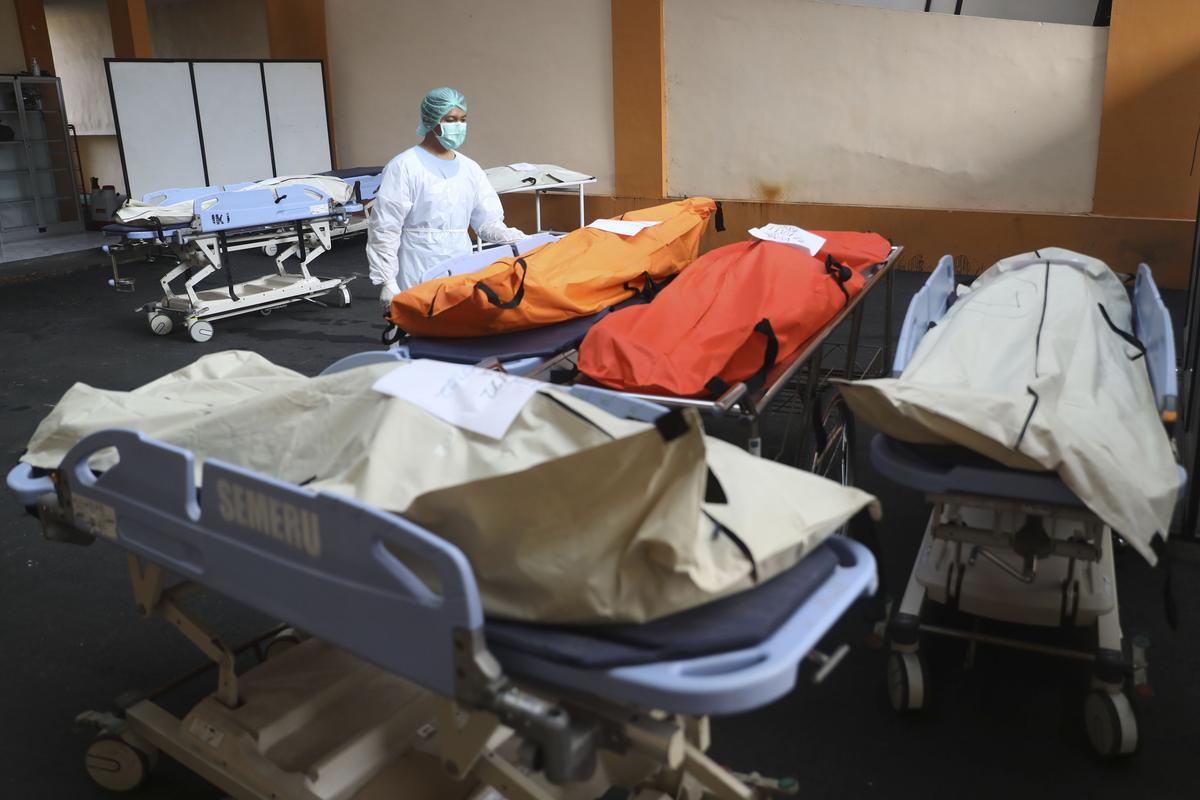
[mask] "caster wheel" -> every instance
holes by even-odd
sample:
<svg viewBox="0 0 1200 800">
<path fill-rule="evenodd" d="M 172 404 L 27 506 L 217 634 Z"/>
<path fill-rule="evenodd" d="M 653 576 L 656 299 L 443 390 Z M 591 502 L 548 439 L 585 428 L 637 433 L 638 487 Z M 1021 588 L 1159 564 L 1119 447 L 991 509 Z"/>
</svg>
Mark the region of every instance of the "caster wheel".
<svg viewBox="0 0 1200 800">
<path fill-rule="evenodd" d="M 157 759 L 157 750 L 144 751 L 134 747 L 118 736 L 110 734 L 104 734 L 94 740 L 88 747 L 85 754 L 85 767 L 90 778 L 99 786 L 109 791 L 122 792 L 132 791 L 142 786 Z"/>
<path fill-rule="evenodd" d="M 262 248 L 262 252 L 264 256 L 271 257 L 275 257 L 278 252 L 278 246 L 274 244 L 268 244 Z"/>
<path fill-rule="evenodd" d="M 1091 746 L 1100 755 L 1108 758 L 1132 754 L 1136 750 L 1138 738 L 1137 721 L 1132 705 L 1124 693 L 1111 693 L 1100 690 L 1092 690 L 1085 699 L 1084 710 L 1086 729 Z"/>
<path fill-rule="evenodd" d="M 298 632 L 292 628 L 287 628 L 274 636 L 266 645 L 264 655 L 267 660 L 277 657 L 301 643 L 301 638 Z"/>
<path fill-rule="evenodd" d="M 194 320 L 188 327 L 189 334 L 193 340 L 199 343 L 207 342 L 212 338 L 213 330 L 211 323 L 203 320 Z"/>
<path fill-rule="evenodd" d="M 267 308 L 269 309 L 262 309 L 258 312 L 261 316 L 266 317 L 270 315 L 273 309 Z"/>
<path fill-rule="evenodd" d="M 151 330 L 156 334 L 162 336 L 168 335 L 173 330 L 174 324 L 172 319 L 169 315 L 161 313 L 151 313 L 148 318 L 148 322 Z"/>
<path fill-rule="evenodd" d="M 342 286 L 329 293 L 326 298 L 330 306 L 342 308 L 351 306 L 351 296 L 348 287 Z"/>
<path fill-rule="evenodd" d="M 888 655 L 887 670 L 887 684 L 889 700 L 894 710 L 899 713 L 918 710 L 925 706 L 928 682 L 927 668 L 917 652 L 908 653 L 893 652 Z"/>
</svg>

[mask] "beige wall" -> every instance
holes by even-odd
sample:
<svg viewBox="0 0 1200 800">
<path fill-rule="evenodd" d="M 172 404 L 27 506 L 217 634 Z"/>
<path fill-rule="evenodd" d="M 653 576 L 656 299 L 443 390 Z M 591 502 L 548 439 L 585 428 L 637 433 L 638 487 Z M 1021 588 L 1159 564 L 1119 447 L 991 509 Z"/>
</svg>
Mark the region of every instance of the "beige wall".
<svg viewBox="0 0 1200 800">
<path fill-rule="evenodd" d="M 24 57 L 13 0 L 0 0 L 0 73 L 16 73 L 25 69 Z"/>
<path fill-rule="evenodd" d="M 78 135 L 115 135 L 115 130 L 103 58 L 114 56 L 108 9 L 105 0 L 44 0 L 45 16 L 57 73 L 62 82 L 68 120 L 75 125 Z"/>
<path fill-rule="evenodd" d="M 265 6 L 263 0 L 148 0 L 147 6 L 153 50 L 156 58 L 193 59 L 256 59 L 269 57 Z"/>
<path fill-rule="evenodd" d="M 332 98 L 341 166 L 380 164 L 415 143 L 419 101 L 429 89 L 447 84 L 463 91 L 469 102 L 469 135 L 462 151 L 486 167 L 522 161 L 556 164 L 598 176 L 597 193 L 613 191 L 611 16 L 609 0 L 512 0 L 484 3 L 467 0 L 442 0 L 433 14 L 428 3 L 411 0 L 326 0 L 329 56 L 332 70 Z"/>
<path fill-rule="evenodd" d="M 929 14 L 793 0 L 667 0 L 665 16 L 671 194 L 710 194 L 718 197 L 862 205 L 1088 213 L 1092 208 L 1108 29 Z"/>
<path fill-rule="evenodd" d="M 116 135 L 80 135 L 78 139 L 80 157 L 86 190 L 90 185 L 90 179 L 95 176 L 101 185 L 111 185 L 123 192 L 124 182 Z"/>
</svg>

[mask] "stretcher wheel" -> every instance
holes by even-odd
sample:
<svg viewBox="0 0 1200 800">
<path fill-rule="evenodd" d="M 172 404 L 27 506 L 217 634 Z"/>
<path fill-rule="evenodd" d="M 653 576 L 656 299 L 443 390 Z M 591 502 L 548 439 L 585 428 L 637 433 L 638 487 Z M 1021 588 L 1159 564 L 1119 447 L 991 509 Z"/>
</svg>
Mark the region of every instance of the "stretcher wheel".
<svg viewBox="0 0 1200 800">
<path fill-rule="evenodd" d="M 347 286 L 340 286 L 326 296 L 329 306 L 342 308 L 351 306 L 351 295 Z"/>
<path fill-rule="evenodd" d="M 194 341 L 201 343 L 209 341 L 213 334 L 213 329 L 211 323 L 203 320 L 194 320 L 188 327 L 189 334 Z"/>
<path fill-rule="evenodd" d="M 120 792 L 132 791 L 142 786 L 157 760 L 157 751 L 147 746 L 146 750 L 136 748 L 119 736 L 107 733 L 99 736 L 89 744 L 85 753 L 85 767 L 90 778 L 99 786 L 109 791 Z"/>
<path fill-rule="evenodd" d="M 887 684 L 889 700 L 894 710 L 899 713 L 918 710 L 924 707 L 927 697 L 928 671 L 922 658 L 915 652 L 893 652 L 889 654 L 887 666 Z"/>
<path fill-rule="evenodd" d="M 273 309 L 269 308 L 264 309 L 260 309 L 258 313 L 262 316 L 266 317 L 270 315 Z"/>
<path fill-rule="evenodd" d="M 1136 715 L 1129 699 L 1123 692 L 1113 693 L 1101 690 L 1093 690 L 1087 695 L 1084 705 L 1085 724 L 1090 744 L 1097 753 L 1104 757 L 1114 757 L 1132 754 L 1137 749 L 1138 733 Z"/>
<path fill-rule="evenodd" d="M 173 330 L 174 324 L 172 319 L 169 315 L 161 313 L 153 313 L 148 316 L 148 321 L 150 329 L 156 334 L 162 336 L 168 335 Z"/>
<path fill-rule="evenodd" d="M 270 257 L 275 257 L 278 252 L 278 245 L 271 243 L 273 244 L 268 244 L 263 247 L 262 250 L 263 255 Z"/>
</svg>

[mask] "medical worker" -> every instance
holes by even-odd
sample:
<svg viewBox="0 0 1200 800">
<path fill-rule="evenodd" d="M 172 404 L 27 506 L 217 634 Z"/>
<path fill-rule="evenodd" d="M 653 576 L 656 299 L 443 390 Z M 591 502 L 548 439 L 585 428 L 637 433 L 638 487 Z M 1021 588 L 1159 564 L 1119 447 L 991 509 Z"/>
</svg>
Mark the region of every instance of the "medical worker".
<svg viewBox="0 0 1200 800">
<path fill-rule="evenodd" d="M 505 227 L 503 208 L 480 165 L 458 151 L 467 136 L 466 99 L 459 91 L 446 87 L 430 90 L 421 103 L 417 134 L 423 141 L 396 156 L 386 166 L 370 215 L 366 250 L 372 284 L 381 285 L 380 304 L 386 306 L 396 294 L 419 283 L 424 273 L 447 259 L 471 252 L 471 244 L 467 230 L 470 225 L 485 242 L 509 242 L 526 236 L 519 229 Z"/>
</svg>

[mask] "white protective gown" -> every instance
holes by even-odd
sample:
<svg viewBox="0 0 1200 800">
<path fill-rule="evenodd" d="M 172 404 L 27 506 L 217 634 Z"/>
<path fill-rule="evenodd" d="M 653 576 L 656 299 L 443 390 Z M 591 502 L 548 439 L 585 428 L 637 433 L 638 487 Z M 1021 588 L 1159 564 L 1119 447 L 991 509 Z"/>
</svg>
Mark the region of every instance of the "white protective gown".
<svg viewBox="0 0 1200 800">
<path fill-rule="evenodd" d="M 377 285 L 395 282 L 401 291 L 418 284 L 426 271 L 444 261 L 471 252 L 468 225 L 488 241 L 504 241 L 521 236 L 520 232 L 503 227 L 503 209 L 496 193 L 477 163 L 460 152 L 450 161 L 438 159 L 417 145 L 394 157 L 384 169 L 381 185 L 371 210 L 366 248 L 372 282 Z"/>
</svg>

